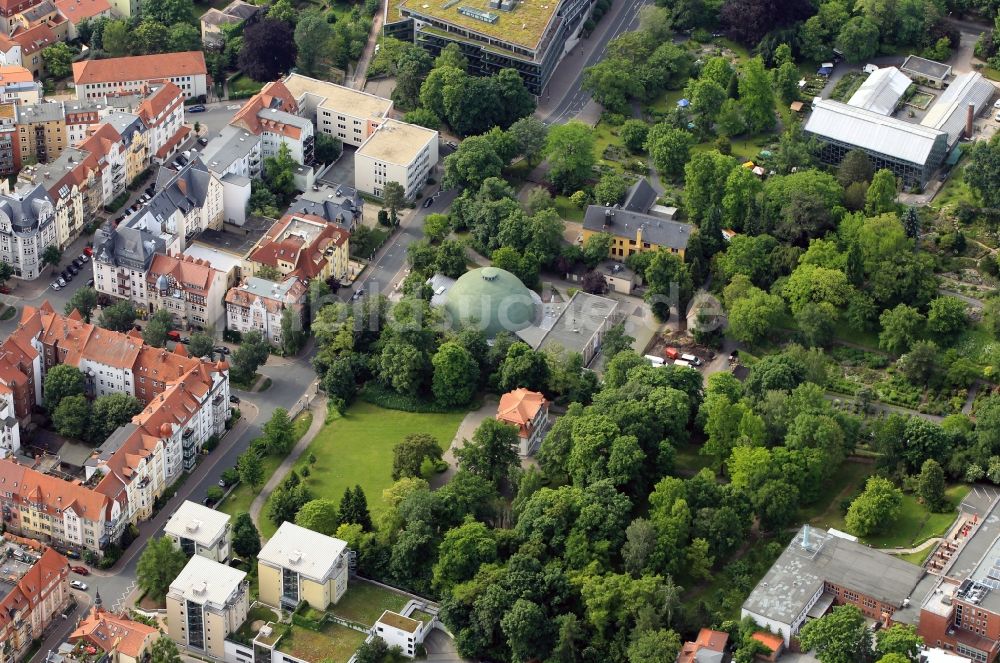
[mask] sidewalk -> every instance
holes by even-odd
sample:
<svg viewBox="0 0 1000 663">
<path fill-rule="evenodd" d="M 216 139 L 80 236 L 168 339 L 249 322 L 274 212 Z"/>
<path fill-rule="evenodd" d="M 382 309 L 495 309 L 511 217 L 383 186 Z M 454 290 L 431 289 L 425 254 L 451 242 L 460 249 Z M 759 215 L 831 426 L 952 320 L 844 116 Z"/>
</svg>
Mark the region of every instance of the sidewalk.
<svg viewBox="0 0 1000 663">
<path fill-rule="evenodd" d="M 252 502 L 250 509 L 250 516 L 256 526 L 260 530 L 260 514 L 269 496 L 280 484 L 292 469 L 295 463 L 308 447 L 325 423 L 327 411 L 327 399 L 324 397 L 313 402 L 308 409 L 313 413 L 313 419 L 309 428 L 292 449 Z"/>
</svg>

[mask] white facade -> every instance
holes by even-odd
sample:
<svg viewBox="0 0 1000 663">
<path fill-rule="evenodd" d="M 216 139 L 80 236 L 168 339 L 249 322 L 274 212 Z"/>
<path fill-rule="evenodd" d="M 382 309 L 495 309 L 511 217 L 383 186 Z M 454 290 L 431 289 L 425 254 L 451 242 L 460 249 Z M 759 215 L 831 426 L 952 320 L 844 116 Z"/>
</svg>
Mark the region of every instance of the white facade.
<svg viewBox="0 0 1000 663">
<path fill-rule="evenodd" d="M 381 198 L 386 183 L 394 181 L 403 185 L 406 198 L 413 199 L 418 191 L 422 188 L 438 161 L 438 132 L 421 127 L 393 120 L 386 120 L 355 154 L 355 188 Z"/>
<path fill-rule="evenodd" d="M 300 114 L 314 122 L 316 129 L 340 140 L 343 144 L 359 147 L 369 138 L 388 116 L 393 104 L 390 100 L 342 86 L 292 73 L 283 82 L 296 99 Z"/>
<path fill-rule="evenodd" d="M 272 345 L 280 345 L 282 338 L 281 321 L 286 309 L 292 310 L 294 315 L 300 315 L 307 288 L 294 277 L 278 283 L 255 277 L 249 277 L 244 283 L 229 290 L 226 295 L 226 325 L 228 329 L 237 331 L 243 334 L 253 331 L 259 331 Z"/>
<path fill-rule="evenodd" d="M 11 392 L 5 388 L 0 388 L 0 458 L 4 458 L 17 453 L 20 448 L 19 425 L 16 419 L 13 396 Z"/>
<path fill-rule="evenodd" d="M 431 623 L 421 621 L 386 610 L 372 627 L 371 634 L 382 638 L 390 648 L 398 646 L 404 655 L 411 659 L 416 657 L 416 646 L 422 643 L 426 635 L 432 627 Z"/>
<path fill-rule="evenodd" d="M 186 501 L 171 515 L 164 529 L 166 535 L 171 538 L 175 545 L 189 556 L 199 555 L 218 562 L 224 562 L 228 559 L 230 552 L 231 529 L 229 515 L 194 502 Z"/>
<path fill-rule="evenodd" d="M 12 265 L 15 277 L 25 280 L 36 279 L 42 271 L 41 257 L 46 247 L 57 244 L 57 227 L 55 211 L 50 198 L 45 192 L 43 188 L 39 186 L 25 193 L 16 193 L 9 195 L 0 195 L 0 260 Z"/>
<path fill-rule="evenodd" d="M 159 78 L 123 81 L 111 81 L 79 84 L 76 88 L 77 98 L 81 100 L 88 99 L 100 98 L 112 93 L 140 93 L 149 85 L 164 80 Z M 179 86 L 186 100 L 208 94 L 207 75 L 203 74 L 194 75 L 170 76 L 165 79 Z M 113 5 L 116 0 L 112 0 Z"/>
<path fill-rule="evenodd" d="M 221 132 L 206 145 L 202 153 L 202 160 L 215 175 L 221 178 L 228 174 L 245 177 L 252 180 L 259 178 L 262 172 L 262 143 L 261 138 L 243 129 L 228 124 Z"/>
</svg>

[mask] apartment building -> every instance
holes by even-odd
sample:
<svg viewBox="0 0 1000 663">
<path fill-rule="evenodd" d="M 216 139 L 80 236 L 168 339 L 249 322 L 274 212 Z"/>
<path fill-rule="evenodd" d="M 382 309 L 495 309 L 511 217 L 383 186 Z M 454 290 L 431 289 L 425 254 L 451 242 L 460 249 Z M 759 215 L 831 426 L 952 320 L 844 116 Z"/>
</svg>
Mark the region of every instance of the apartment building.
<svg viewBox="0 0 1000 663">
<path fill-rule="evenodd" d="M 390 648 L 399 647 L 403 655 L 412 659 L 416 657 L 416 646 L 422 643 L 430 625 L 426 622 L 408 617 L 392 611 L 385 610 L 372 627 L 372 634 L 382 638 Z"/>
<path fill-rule="evenodd" d="M 43 95 L 42 84 L 36 80 L 30 71 L 22 66 L 13 65 L 11 66 L 0 66 L 0 103 L 21 105 L 36 104 L 40 103 Z"/>
<path fill-rule="evenodd" d="M 246 619 L 249 608 L 249 585 L 245 572 L 195 554 L 170 586 L 166 599 L 168 635 L 181 646 L 210 656 L 219 661 L 225 658 L 224 640 L 240 627 Z"/>
<path fill-rule="evenodd" d="M 342 280 L 347 274 L 349 258 L 349 234 L 319 217 L 307 214 L 286 214 L 268 230 L 250 253 L 245 266 L 246 273 L 255 276 L 264 265 L 274 268 L 284 277 L 293 276 L 306 281 L 316 278 L 326 279 L 332 276 Z"/>
<path fill-rule="evenodd" d="M 16 123 L 16 106 L 12 103 L 1 103 L 0 108 L 0 175 L 8 176 L 16 174 L 20 166 L 20 151 L 18 143 L 18 135 Z"/>
<path fill-rule="evenodd" d="M 5 493 L 0 487 L 0 498 L 8 530 L 74 547 L 84 547 L 98 553 L 109 543 L 118 540 L 127 525 L 151 517 L 155 499 L 185 470 L 191 469 L 202 447 L 211 436 L 222 436 L 229 413 L 228 363 L 214 363 L 188 357 L 182 346 L 173 352 L 143 345 L 139 335 L 108 331 L 84 322 L 79 314 L 59 315 L 46 302 L 39 308 L 25 307 L 18 327 L 0 346 L 0 383 L 13 391 L 15 415 L 23 421 L 42 398 L 41 388 L 46 371 L 61 362 L 76 366 L 84 373 L 86 394 L 92 398 L 111 393 L 128 393 L 146 404 L 133 421 L 115 431 L 84 464 L 84 483 L 47 475 L 4 459 L 0 463 L 0 483 L 17 489 Z"/>
<path fill-rule="evenodd" d="M 202 159 L 212 172 L 221 177 L 230 174 L 252 179 L 260 178 L 263 170 L 262 159 L 262 139 L 247 130 L 228 124 L 205 147 L 202 153 Z"/>
<path fill-rule="evenodd" d="M 345 145 L 360 147 L 387 118 L 392 107 L 393 101 L 346 87 L 296 74 L 291 74 L 282 81 L 285 88 L 291 93 L 299 108 L 299 114 L 313 122 L 317 131 L 323 132 L 338 139 Z"/>
<path fill-rule="evenodd" d="M 57 158 L 68 144 L 66 137 L 65 118 L 62 104 L 57 102 L 45 102 L 18 106 L 16 110 L 16 119 L 21 164 L 44 163 Z"/>
<path fill-rule="evenodd" d="M 109 663 L 142 663 L 151 652 L 152 646 L 161 636 L 160 631 L 155 627 L 109 612 L 104 608 L 102 599 L 98 590 L 92 607 L 69 636 L 68 642 L 96 648 L 106 653 Z"/>
<path fill-rule="evenodd" d="M 124 181 L 126 186 L 138 178 L 147 168 L 150 162 L 150 155 L 148 141 L 148 130 L 144 122 L 139 115 L 116 111 L 107 116 L 104 122 L 118 133 L 120 146 L 124 153 Z"/>
<path fill-rule="evenodd" d="M 303 306 L 307 291 L 306 285 L 296 277 L 288 277 L 279 283 L 255 277 L 249 277 L 241 285 L 229 289 L 225 296 L 226 314 L 226 328 L 244 334 L 250 331 L 258 331 L 273 345 L 280 346 L 282 339 L 281 321 L 287 309 L 297 318 L 301 319 Z"/>
<path fill-rule="evenodd" d="M 140 92 L 151 84 L 169 82 L 174 83 L 188 99 L 207 95 L 209 81 L 204 56 L 201 51 L 185 52 L 95 60 L 86 60 L 73 63 L 73 72 L 77 95 L 80 100 L 99 98 L 114 92 Z"/>
<path fill-rule="evenodd" d="M 320 217 L 351 234 L 364 219 L 364 201 L 355 188 L 346 185 L 321 183 L 309 188 L 298 196 L 289 207 L 288 213 L 309 214 Z"/>
<path fill-rule="evenodd" d="M 259 596 L 261 601 L 274 607 L 293 609 L 302 601 L 319 610 L 324 610 L 332 603 L 337 603 L 346 591 L 349 575 L 347 557 L 346 542 L 313 531 L 286 521 L 267 542 L 258 555 Z"/>
<path fill-rule="evenodd" d="M 387 182 L 395 181 L 403 186 L 406 198 L 412 200 L 424 185 L 438 161 L 438 149 L 439 135 L 437 131 L 391 119 L 387 119 L 361 146 L 355 154 L 355 188 L 379 197 L 383 195 L 384 187 Z"/>
<path fill-rule="evenodd" d="M 0 188 L 0 255 L 0 259 L 13 267 L 14 277 L 25 280 L 31 280 L 38 277 L 42 269 L 41 256 L 47 246 L 58 245 L 55 208 L 52 199 L 41 185 L 9 192 Z"/>
<path fill-rule="evenodd" d="M 175 327 L 184 330 L 200 330 L 210 327 L 220 329 L 224 321 L 224 300 L 226 296 L 227 276 L 224 272 L 214 269 L 209 262 L 189 256 L 158 253 L 154 255 L 150 266 L 145 276 L 147 300 L 145 304 L 149 311 L 165 310 L 172 314 Z"/>
<path fill-rule="evenodd" d="M 55 207 L 56 225 L 56 244 L 63 249 L 78 236 L 86 222 L 104 202 L 101 180 L 101 170 L 97 156 L 73 147 L 65 149 L 59 157 L 50 163 L 27 166 L 18 174 L 17 185 L 18 189 L 40 186 L 47 191 Z M 0 191 L 4 185 L 0 182 Z"/>
<path fill-rule="evenodd" d="M 17 419 L 14 399 L 15 395 L 15 388 L 0 381 L 0 458 L 5 458 L 17 452 L 20 448 L 20 427 Z"/>
<path fill-rule="evenodd" d="M 10 39 L 20 45 L 21 57 L 21 65 L 30 71 L 32 75 L 40 79 L 47 75 L 42 51 L 46 48 L 64 40 L 66 31 L 64 27 L 65 20 L 59 17 L 61 25 L 51 24 L 44 22 L 38 23 L 29 28 L 16 28 Z M 51 6 L 51 3 L 44 2 L 37 7 Z M 57 28 L 63 36 L 56 32 Z"/>
<path fill-rule="evenodd" d="M 314 147 L 313 124 L 311 120 L 297 115 L 298 106 L 290 91 L 280 82 L 271 82 L 266 85 L 237 112 L 230 124 L 261 138 L 261 153 L 264 158 L 277 155 L 282 145 L 287 146 L 291 156 L 299 164 L 310 165 L 314 158 Z"/>
<path fill-rule="evenodd" d="M 79 26 L 85 20 L 96 21 L 102 18 L 112 18 L 112 8 L 108 0 L 55 0 L 54 5 L 67 22 L 67 39 L 74 40 L 79 38 Z"/>
<path fill-rule="evenodd" d="M 184 97 L 183 91 L 173 83 L 168 82 L 151 86 L 151 93 L 141 102 L 136 112 L 147 127 L 147 145 L 149 154 L 161 163 L 170 159 L 188 134 L 188 130 L 185 126 Z"/>
<path fill-rule="evenodd" d="M 4 576 L 0 583 L 0 639 L 4 644 L 0 660 L 9 661 L 18 661 L 27 653 L 34 641 L 38 640 L 69 605 L 71 598 L 68 561 L 56 551 L 32 541 L 5 534 L 0 544 L 0 553 L 4 561 Z"/>
<path fill-rule="evenodd" d="M 44 0 L 4 0 L 0 5 L 0 31 L 4 35 L 9 35 L 15 25 L 14 18 L 17 14 L 21 13 L 41 3 Z"/>
<path fill-rule="evenodd" d="M 174 543 L 176 547 L 188 556 L 199 555 L 212 560 L 225 563 L 229 559 L 232 535 L 229 515 L 186 499 L 165 524 L 164 532 Z"/>
</svg>

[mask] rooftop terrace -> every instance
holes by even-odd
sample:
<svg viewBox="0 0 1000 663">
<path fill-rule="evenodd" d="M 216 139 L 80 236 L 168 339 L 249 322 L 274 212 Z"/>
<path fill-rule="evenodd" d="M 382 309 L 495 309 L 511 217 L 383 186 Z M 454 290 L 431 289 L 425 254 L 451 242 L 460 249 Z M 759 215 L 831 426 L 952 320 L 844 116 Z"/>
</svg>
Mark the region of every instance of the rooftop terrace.
<svg viewBox="0 0 1000 663">
<path fill-rule="evenodd" d="M 520 0 L 511 11 L 504 11 L 491 5 L 489 0 L 395 0 L 389 7 L 389 21 L 397 20 L 410 13 L 449 23 L 492 38 L 530 49 L 538 48 L 547 27 L 555 16 L 561 0 Z M 496 16 L 493 22 L 475 18 L 474 14 Z"/>
</svg>

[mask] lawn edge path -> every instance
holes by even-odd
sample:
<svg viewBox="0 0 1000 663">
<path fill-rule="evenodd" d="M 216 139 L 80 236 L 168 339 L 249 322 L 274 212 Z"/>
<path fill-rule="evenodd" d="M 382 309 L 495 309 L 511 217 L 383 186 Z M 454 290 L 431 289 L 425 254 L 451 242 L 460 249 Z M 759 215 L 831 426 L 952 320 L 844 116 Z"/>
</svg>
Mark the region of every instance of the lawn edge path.
<svg viewBox="0 0 1000 663">
<path fill-rule="evenodd" d="M 314 401 L 306 410 L 310 411 L 313 416 L 310 426 L 297 442 L 291 451 L 282 461 L 277 469 L 251 503 L 250 510 L 250 516 L 256 527 L 260 530 L 260 515 L 263 508 L 271 494 L 280 484 L 291 470 L 296 462 L 325 424 L 327 413 L 327 398 L 323 397 Z M 266 538 L 262 538 L 266 543 Z"/>
</svg>

